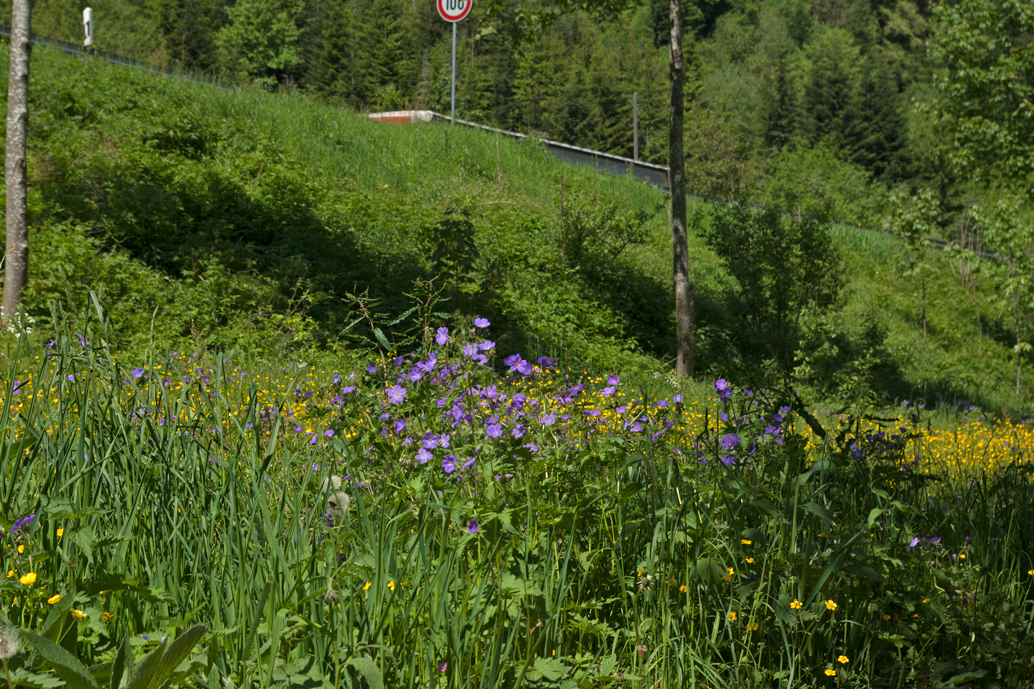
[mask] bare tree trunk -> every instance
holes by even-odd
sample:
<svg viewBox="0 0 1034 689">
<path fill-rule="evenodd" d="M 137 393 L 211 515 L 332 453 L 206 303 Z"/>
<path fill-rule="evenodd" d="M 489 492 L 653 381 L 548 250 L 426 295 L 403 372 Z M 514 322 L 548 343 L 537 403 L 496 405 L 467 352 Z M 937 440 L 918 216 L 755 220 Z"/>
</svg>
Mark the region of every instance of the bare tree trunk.
<svg viewBox="0 0 1034 689">
<path fill-rule="evenodd" d="M 6 199 L 6 249 L 4 259 L 4 282 L 2 303 L 0 313 L 7 316 L 17 313 L 22 294 L 27 281 L 28 257 L 27 206 L 27 173 L 26 150 L 28 116 L 28 97 L 30 45 L 31 0 L 13 0 L 9 71 L 9 84 L 5 167 Z"/>
<path fill-rule="evenodd" d="M 688 275 L 688 250 L 686 220 L 686 198 L 683 125 L 684 111 L 684 75 L 681 31 L 680 0 L 669 0 L 670 36 L 670 104 L 669 167 L 671 198 L 671 228 L 673 240 L 673 277 L 676 301 L 677 340 L 676 359 L 676 377 L 692 376 L 694 370 L 693 291 Z"/>
</svg>

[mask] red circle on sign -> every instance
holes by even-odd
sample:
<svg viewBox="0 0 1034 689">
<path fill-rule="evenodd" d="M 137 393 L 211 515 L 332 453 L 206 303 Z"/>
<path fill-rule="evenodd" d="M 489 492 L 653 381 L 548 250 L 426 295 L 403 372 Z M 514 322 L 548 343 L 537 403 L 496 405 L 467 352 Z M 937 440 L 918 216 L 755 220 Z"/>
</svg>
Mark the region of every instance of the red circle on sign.
<svg viewBox="0 0 1034 689">
<path fill-rule="evenodd" d="M 437 0 L 437 8 L 440 15 L 445 21 L 455 23 L 463 20 L 469 14 L 472 4 L 472 0 Z"/>
</svg>

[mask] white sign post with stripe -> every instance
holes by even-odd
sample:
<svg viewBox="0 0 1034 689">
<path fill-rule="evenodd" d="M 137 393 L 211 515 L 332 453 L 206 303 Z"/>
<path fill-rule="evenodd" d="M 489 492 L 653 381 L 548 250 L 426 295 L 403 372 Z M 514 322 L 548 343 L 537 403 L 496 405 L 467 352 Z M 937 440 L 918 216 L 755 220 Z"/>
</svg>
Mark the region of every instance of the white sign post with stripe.
<svg viewBox="0 0 1034 689">
<path fill-rule="evenodd" d="M 455 124 L 456 63 L 457 23 L 463 20 L 470 12 L 472 5 L 472 0 L 436 0 L 438 12 L 443 19 L 452 24 L 452 63 L 451 92 L 451 124 Z"/>
</svg>

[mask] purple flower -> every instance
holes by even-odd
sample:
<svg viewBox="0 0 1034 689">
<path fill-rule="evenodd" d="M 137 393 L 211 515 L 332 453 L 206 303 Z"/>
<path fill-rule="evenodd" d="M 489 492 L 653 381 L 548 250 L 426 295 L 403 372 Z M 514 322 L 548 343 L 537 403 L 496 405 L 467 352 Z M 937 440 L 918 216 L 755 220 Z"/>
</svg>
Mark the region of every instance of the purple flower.
<svg viewBox="0 0 1034 689">
<path fill-rule="evenodd" d="M 388 400 L 393 404 L 403 403 L 407 390 L 397 385 L 395 385 L 387 391 Z"/>
<path fill-rule="evenodd" d="M 741 442 L 741 438 L 734 434 L 727 434 L 721 439 L 720 443 L 723 448 L 727 450 L 730 450 L 737 446 Z"/>
<path fill-rule="evenodd" d="M 472 457 L 466 462 L 462 464 L 463 469 L 468 469 L 472 467 L 476 461 L 476 457 Z"/>
<path fill-rule="evenodd" d="M 468 344 L 464 346 L 463 351 L 465 356 L 472 357 L 479 351 L 477 345 L 472 344 Z"/>
<path fill-rule="evenodd" d="M 425 464 L 429 461 L 433 459 L 433 453 L 424 448 L 420 448 L 416 454 L 416 458 L 421 464 Z"/>
<path fill-rule="evenodd" d="M 468 531 L 472 534 L 478 533 L 479 529 L 479 523 L 475 520 L 471 520 L 468 527 Z"/>
<path fill-rule="evenodd" d="M 19 394 L 21 390 L 22 383 L 17 380 L 13 380 L 12 394 Z"/>
<path fill-rule="evenodd" d="M 524 361 L 520 355 L 521 354 L 514 354 L 504 359 L 504 364 L 509 367 L 511 371 L 516 370 L 520 364 L 524 363 Z"/>
<path fill-rule="evenodd" d="M 343 388 L 342 393 L 345 394 L 349 394 L 355 391 L 356 387 L 357 386 L 347 386 Z"/>
<path fill-rule="evenodd" d="M 609 386 L 603 389 L 600 393 L 602 397 L 607 397 L 615 393 L 615 387 Z"/>
<path fill-rule="evenodd" d="M 683 399 L 683 395 L 679 394 L 677 394 L 673 397 L 673 401 L 678 404 L 678 403 L 682 403 Z"/>
<path fill-rule="evenodd" d="M 455 471 L 456 465 L 456 459 L 452 454 L 447 454 L 441 463 L 442 467 L 448 475 Z"/>
<path fill-rule="evenodd" d="M 714 386 L 715 391 L 719 394 L 719 397 L 723 400 L 729 399 L 732 395 L 729 383 L 724 379 L 719 379 Z"/>
<path fill-rule="evenodd" d="M 730 466 L 735 463 L 735 459 L 730 455 L 726 455 L 721 458 L 722 463 L 726 466 Z"/>
<path fill-rule="evenodd" d="M 423 447 L 429 450 L 435 449 L 438 444 L 438 437 L 434 433 L 428 432 L 422 439 Z"/>
<path fill-rule="evenodd" d="M 533 366 L 528 362 L 523 360 L 517 365 L 516 370 L 523 375 L 530 375 L 533 371 Z"/>
<path fill-rule="evenodd" d="M 450 448 L 450 434 L 443 434 L 438 437 L 438 446 L 442 448 Z"/>
<path fill-rule="evenodd" d="M 541 421 L 544 426 L 550 426 L 554 424 L 556 420 L 556 415 L 552 413 L 548 413 L 543 415 Z"/>
<path fill-rule="evenodd" d="M 523 437 L 526 431 L 525 426 L 521 425 L 516 425 L 512 430 L 512 434 L 515 439 L 519 439 Z"/>
<path fill-rule="evenodd" d="M 487 328 L 492 324 L 488 320 L 484 318 L 479 317 L 474 319 L 474 325 L 478 328 Z"/>
<path fill-rule="evenodd" d="M 450 339 L 449 335 L 449 331 L 447 327 L 441 327 L 436 330 L 435 340 L 438 345 L 442 346 L 448 343 Z"/>
<path fill-rule="evenodd" d="M 334 375 L 331 380 L 331 384 L 335 385 L 339 384 L 341 380 L 341 376 L 338 374 L 334 374 Z"/>
<path fill-rule="evenodd" d="M 498 438 L 503 434 L 502 426 L 497 423 L 487 425 L 486 431 L 487 435 L 492 438 Z"/>
<path fill-rule="evenodd" d="M 323 435 L 328 438 L 330 438 L 334 437 L 335 433 L 335 431 L 331 429 L 329 429 L 325 431 Z"/>
<path fill-rule="evenodd" d="M 414 383 L 420 381 L 423 377 L 423 372 L 416 368 L 410 370 L 408 375 L 409 379 Z"/>
<path fill-rule="evenodd" d="M 443 661 L 438 664 L 438 672 L 443 673 L 447 671 L 448 663 Z"/>
<path fill-rule="evenodd" d="M 489 351 L 495 347 L 495 342 L 487 340 L 478 345 L 478 348 L 482 351 Z"/>
<path fill-rule="evenodd" d="M 367 369 L 368 373 L 373 374 L 376 372 L 377 368 L 375 364 L 373 363 L 372 363 L 367 366 Z"/>
<path fill-rule="evenodd" d="M 392 363 L 394 367 L 397 367 L 402 365 L 405 359 L 401 356 L 397 356 L 393 361 Z"/>
<path fill-rule="evenodd" d="M 145 370 L 140 368 L 133 368 L 130 373 L 134 379 L 140 379 L 145 372 Z"/>
<path fill-rule="evenodd" d="M 405 419 L 400 418 L 395 421 L 394 425 L 394 429 L 396 433 L 400 433 L 404 431 L 406 427 L 406 423 Z"/>
<path fill-rule="evenodd" d="M 942 538 L 938 537 L 933 537 L 931 538 L 930 539 L 930 544 L 932 545 L 936 545 L 940 543 Z"/>
<path fill-rule="evenodd" d="M 540 356 L 536 362 L 544 369 L 548 369 L 553 368 L 556 364 L 556 359 L 546 356 Z"/>
</svg>

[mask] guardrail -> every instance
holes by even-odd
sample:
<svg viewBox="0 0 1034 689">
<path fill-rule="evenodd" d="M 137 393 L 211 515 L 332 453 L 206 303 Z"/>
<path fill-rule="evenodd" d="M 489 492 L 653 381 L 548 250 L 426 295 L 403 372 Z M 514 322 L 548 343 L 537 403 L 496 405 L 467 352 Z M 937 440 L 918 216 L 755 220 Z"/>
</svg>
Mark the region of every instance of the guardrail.
<svg viewBox="0 0 1034 689">
<path fill-rule="evenodd" d="M 86 58 L 98 58 L 110 63 L 141 70 L 165 77 L 180 79 L 229 91 L 234 89 L 233 85 L 222 82 L 214 77 L 207 77 L 175 68 L 161 67 L 114 53 L 91 48 L 87 49 L 80 45 L 61 40 L 44 37 L 30 32 L 30 43 L 57 49 L 66 53 Z M 10 27 L 0 24 L 0 35 L 6 39 L 10 38 Z"/>
</svg>

